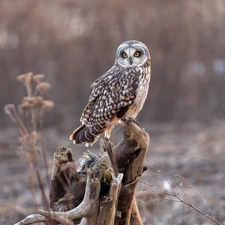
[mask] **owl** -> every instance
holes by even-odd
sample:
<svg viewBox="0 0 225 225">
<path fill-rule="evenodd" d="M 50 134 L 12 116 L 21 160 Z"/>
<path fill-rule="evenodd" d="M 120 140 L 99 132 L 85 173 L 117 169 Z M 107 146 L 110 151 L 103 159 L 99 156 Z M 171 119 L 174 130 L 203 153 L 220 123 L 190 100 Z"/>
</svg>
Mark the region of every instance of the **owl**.
<svg viewBox="0 0 225 225">
<path fill-rule="evenodd" d="M 145 44 L 139 41 L 132 40 L 122 43 L 117 49 L 115 62 L 111 69 L 110 69 L 93 83 L 91 84 L 92 91 L 87 105 L 84 109 L 80 120 L 82 125 L 73 132 L 70 137 L 74 144 L 85 143 L 86 146 L 92 146 L 97 140 L 101 133 L 105 132 L 105 137 L 110 138 L 111 132 L 114 127 L 121 122 L 121 118 L 130 118 L 135 120 L 143 106 L 148 93 L 151 74 L 151 63 L 149 51 Z"/>
</svg>

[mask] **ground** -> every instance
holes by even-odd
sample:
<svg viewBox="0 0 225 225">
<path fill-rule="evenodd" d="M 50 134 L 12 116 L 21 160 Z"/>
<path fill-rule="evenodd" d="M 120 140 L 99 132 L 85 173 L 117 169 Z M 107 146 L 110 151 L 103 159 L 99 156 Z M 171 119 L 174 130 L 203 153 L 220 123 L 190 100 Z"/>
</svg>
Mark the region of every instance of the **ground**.
<svg viewBox="0 0 225 225">
<path fill-rule="evenodd" d="M 139 205 L 144 224 L 149 225 L 196 224 L 207 225 L 216 223 L 189 206 L 188 207 L 173 196 L 165 195 L 164 189 L 171 193 L 174 193 L 198 209 L 219 221 L 221 224 L 225 224 L 225 159 L 224 155 L 225 149 L 225 121 L 216 121 L 208 125 L 203 125 L 199 123 L 143 123 L 146 131 L 150 134 L 151 141 L 145 164 L 149 168 L 143 174 L 139 183 L 137 193 Z M 1 179 L 0 188 L 0 224 L 12 224 L 35 212 L 33 205 L 33 200 L 29 184 L 29 168 L 27 164 L 21 161 L 16 151 L 18 145 L 17 136 L 18 134 L 14 127 L 1 129 L 0 144 L 0 175 Z M 82 145 L 72 145 L 68 140 L 68 135 L 59 134 L 55 129 L 50 128 L 45 131 L 48 164 L 51 172 L 52 161 L 54 150 L 59 146 L 71 147 L 77 160 L 81 157 L 86 148 Z M 120 138 L 121 132 L 118 127 L 113 134 L 116 137 L 112 140 L 115 144 Z M 98 141 L 90 150 L 97 153 Z M 40 202 L 40 195 L 37 186 L 36 190 L 37 196 L 37 201 Z M 46 193 L 48 193 L 48 189 L 46 184 Z M 44 170 L 40 171 L 44 176 Z"/>
</svg>

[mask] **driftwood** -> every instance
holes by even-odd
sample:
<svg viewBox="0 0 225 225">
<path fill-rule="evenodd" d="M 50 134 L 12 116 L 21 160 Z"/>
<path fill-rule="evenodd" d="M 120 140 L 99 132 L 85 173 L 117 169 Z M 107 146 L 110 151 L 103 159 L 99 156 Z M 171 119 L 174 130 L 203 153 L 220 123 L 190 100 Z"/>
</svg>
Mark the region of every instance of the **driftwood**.
<svg viewBox="0 0 225 225">
<path fill-rule="evenodd" d="M 43 222 L 46 224 L 55 224 L 72 225 L 76 224 L 87 225 L 143 225 L 141 219 L 134 194 L 138 181 L 144 170 L 144 159 L 150 142 L 148 134 L 137 125 L 137 123 L 129 119 L 123 120 L 124 130 L 124 138 L 114 147 L 112 143 L 106 139 L 101 139 L 100 156 L 97 156 L 89 152 L 85 154 L 81 160 L 78 169 L 73 157 L 72 150 L 64 147 L 59 147 L 54 154 L 54 164 L 51 178 L 51 182 L 49 211 L 39 210 L 39 214 L 34 214 L 29 216 L 15 225 L 34 224 L 32 223 Z"/>
</svg>

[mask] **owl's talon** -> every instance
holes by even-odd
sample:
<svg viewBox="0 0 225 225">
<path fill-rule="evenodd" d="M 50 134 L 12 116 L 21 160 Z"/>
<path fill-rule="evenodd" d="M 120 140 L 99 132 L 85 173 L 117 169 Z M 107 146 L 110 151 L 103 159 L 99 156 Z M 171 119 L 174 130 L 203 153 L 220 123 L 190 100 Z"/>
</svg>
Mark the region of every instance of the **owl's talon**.
<svg viewBox="0 0 225 225">
<path fill-rule="evenodd" d="M 133 121 L 131 122 L 133 122 L 139 126 L 140 126 L 136 118 L 131 120 Z"/>
<path fill-rule="evenodd" d="M 130 117 L 128 118 L 123 118 L 120 120 L 128 125 L 132 123 L 132 121 Z"/>
<path fill-rule="evenodd" d="M 109 142 L 109 138 L 108 137 L 104 137 L 104 140 L 108 142 Z"/>
<path fill-rule="evenodd" d="M 130 117 L 128 118 L 122 118 L 121 120 L 128 125 L 132 123 L 134 123 L 139 126 L 140 126 L 136 119 L 134 119 Z"/>
</svg>

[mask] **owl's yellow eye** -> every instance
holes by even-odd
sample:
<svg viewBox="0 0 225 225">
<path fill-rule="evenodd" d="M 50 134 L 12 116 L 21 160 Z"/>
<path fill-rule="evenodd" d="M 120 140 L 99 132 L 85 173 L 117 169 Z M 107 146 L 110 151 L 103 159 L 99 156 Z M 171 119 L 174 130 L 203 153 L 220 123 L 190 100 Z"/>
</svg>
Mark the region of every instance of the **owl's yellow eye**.
<svg viewBox="0 0 225 225">
<path fill-rule="evenodd" d="M 135 52 L 134 55 L 135 57 L 139 57 L 140 55 L 140 53 L 139 52 Z"/>
<path fill-rule="evenodd" d="M 128 56 L 125 52 L 122 54 L 123 58 L 127 58 Z"/>
</svg>

